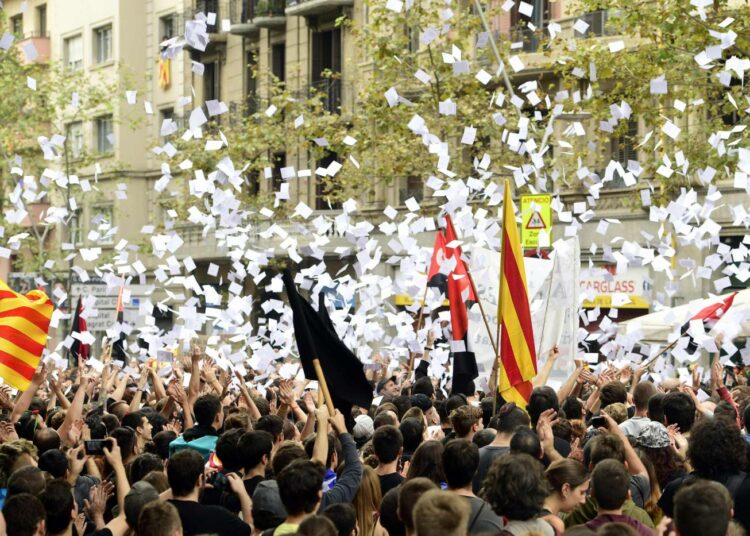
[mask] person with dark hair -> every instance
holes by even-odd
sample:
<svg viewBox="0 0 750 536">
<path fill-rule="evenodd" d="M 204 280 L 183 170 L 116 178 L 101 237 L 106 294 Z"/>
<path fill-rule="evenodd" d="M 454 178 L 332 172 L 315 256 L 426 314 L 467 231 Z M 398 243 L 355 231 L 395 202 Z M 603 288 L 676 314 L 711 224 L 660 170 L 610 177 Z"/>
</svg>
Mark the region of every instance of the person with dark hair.
<svg viewBox="0 0 750 536">
<path fill-rule="evenodd" d="M 146 442 L 151 441 L 152 439 L 152 425 L 144 412 L 140 411 L 135 411 L 125 415 L 122 420 L 121 425 L 132 429 L 136 435 L 136 449 L 138 453 L 143 452 Z"/>
<path fill-rule="evenodd" d="M 474 435 L 472 442 L 477 445 L 478 448 L 481 448 L 491 444 L 495 437 L 497 432 L 493 429 L 489 428 L 490 429 L 485 428 Z"/>
<path fill-rule="evenodd" d="M 530 418 L 532 427 L 535 428 L 539 418 L 544 411 L 551 409 L 559 412 L 559 403 L 557 395 L 552 387 L 546 386 L 534 388 L 530 396 L 526 409 Z"/>
<path fill-rule="evenodd" d="M 443 486 L 445 482 L 445 477 L 442 464 L 442 458 L 444 447 L 440 441 L 432 440 L 423 443 L 419 446 L 413 455 L 406 474 L 406 481 L 418 477 L 430 478 L 437 486 Z"/>
<path fill-rule="evenodd" d="M 410 397 L 404 395 L 400 395 L 392 398 L 390 400 L 391 403 L 396 406 L 396 411 L 398 419 L 401 420 L 406 412 L 412 407 Z"/>
<path fill-rule="evenodd" d="M 412 398 L 416 395 L 424 395 L 433 402 L 435 399 L 435 390 L 431 378 L 425 376 L 420 378 L 415 381 L 412 387 Z"/>
<path fill-rule="evenodd" d="M 399 473 L 398 469 L 400 457 L 403 453 L 403 437 L 400 431 L 394 426 L 387 425 L 376 429 L 372 441 L 374 452 L 378 460 L 378 466 L 376 470 L 380 480 L 382 494 L 384 495 L 391 489 L 399 485 L 404 479 Z"/>
<path fill-rule="evenodd" d="M 403 454 L 401 457 L 402 464 L 410 460 L 414 452 L 419 446 L 423 439 L 425 430 L 424 429 L 424 422 L 416 418 L 406 418 L 400 423 L 399 428 L 403 438 Z"/>
<path fill-rule="evenodd" d="M 154 454 L 144 453 L 136 457 L 131 464 L 129 473 L 131 485 L 141 480 L 147 474 L 153 471 L 163 471 L 164 467 L 163 463 L 160 457 Z"/>
<path fill-rule="evenodd" d="M 642 536 L 655 536 L 654 531 L 637 520 L 623 514 L 623 506 L 630 494 L 630 476 L 622 463 L 612 459 L 606 459 L 599 463 L 592 472 L 591 481 L 592 494 L 597 503 L 598 511 L 597 517 L 586 523 L 586 527 L 596 530 L 609 523 L 623 523 L 632 527 Z"/>
<path fill-rule="evenodd" d="M 680 392 L 671 392 L 666 394 L 663 400 L 663 409 L 666 426 L 677 425 L 680 432 L 687 440 L 690 436 L 691 429 L 695 421 L 696 413 L 696 407 L 692 398 L 687 394 Z"/>
<path fill-rule="evenodd" d="M 429 490 L 421 496 L 414 507 L 413 517 L 415 522 L 416 536 L 431 536 L 438 533 L 444 536 L 465 536 L 470 522 L 470 511 L 468 505 L 457 496 L 437 490 Z"/>
<path fill-rule="evenodd" d="M 693 469 L 692 473 L 672 481 L 664 490 L 658 504 L 666 516 L 674 518 L 674 503 L 676 494 L 684 485 L 698 478 L 717 482 L 725 487 L 734 501 L 735 507 L 734 511 L 735 519 L 741 523 L 746 530 L 750 527 L 750 479 L 743 470 L 747 465 L 747 444 L 741 432 L 733 422 L 723 419 L 703 419 L 694 426 L 688 442 L 687 457 Z"/>
<path fill-rule="evenodd" d="M 730 521 L 733 516 L 733 500 L 727 488 L 716 482 L 697 479 L 683 486 L 676 494 L 674 500 L 674 522 L 678 536 L 725 536 L 728 532 Z"/>
<path fill-rule="evenodd" d="M 46 487 L 39 496 L 46 513 L 45 520 L 47 533 L 52 536 L 68 534 L 72 534 L 72 526 L 78 512 L 69 484 L 63 480 L 57 479 L 48 483 Z"/>
<path fill-rule="evenodd" d="M 205 483 L 203 457 L 193 449 L 184 449 L 174 454 L 167 463 L 167 474 L 173 498 L 170 502 L 177 508 L 185 536 L 209 533 L 230 536 L 234 534 L 242 536 L 250 534 L 250 526 L 221 506 L 211 505 L 203 505 L 198 502 L 200 493 Z M 239 496 L 244 519 L 252 519 L 252 504 L 239 476 L 230 473 L 227 477 L 231 489 Z"/>
<path fill-rule="evenodd" d="M 183 536 L 183 532 L 182 525 L 178 511 L 171 503 L 163 501 L 154 501 L 145 505 L 141 511 L 139 518 L 136 532 L 137 536 Z"/>
<path fill-rule="evenodd" d="M 472 486 L 474 493 L 479 493 L 483 481 L 494 459 L 510 452 L 510 442 L 513 435 L 519 427 L 529 428 L 530 422 L 529 415 L 510 401 L 499 408 L 497 415 L 491 421 L 491 425 L 497 432 L 493 442 L 479 450 L 479 464 L 473 480 Z"/>
<path fill-rule="evenodd" d="M 139 517 L 144 506 L 149 503 L 154 501 L 159 500 L 159 494 L 151 484 L 143 481 L 139 481 L 134 483 L 125 497 L 124 504 L 124 512 L 126 521 L 129 528 L 133 530 L 137 528 Z"/>
<path fill-rule="evenodd" d="M 303 520 L 299 525 L 295 534 L 298 536 L 337 536 L 338 532 L 334 523 L 328 518 L 322 515 L 312 515 Z"/>
<path fill-rule="evenodd" d="M 276 449 L 284 440 L 283 435 L 283 419 L 282 419 L 276 415 L 263 415 L 256 423 L 254 427 L 255 431 L 267 431 L 273 438 Z"/>
<path fill-rule="evenodd" d="M 152 440 L 153 448 L 153 453 L 158 455 L 163 460 L 167 460 L 169 456 L 169 444 L 177 438 L 177 434 L 171 430 L 163 430 L 153 436 Z"/>
<path fill-rule="evenodd" d="M 603 409 L 612 404 L 617 403 L 625 404 L 627 401 L 627 389 L 623 383 L 619 381 L 610 381 L 602 386 L 599 391 L 600 409 Z"/>
<path fill-rule="evenodd" d="M 464 439 L 455 439 L 448 442 L 444 449 L 442 459 L 448 490 L 465 498 L 470 507 L 469 521 L 467 531 L 471 535 L 487 532 L 496 532 L 502 529 L 503 525 L 502 521 L 485 501 L 474 494 L 472 490 L 472 480 L 479 464 L 479 450 L 475 444 Z"/>
<path fill-rule="evenodd" d="M 649 400 L 647 414 L 648 418 L 665 425 L 665 419 L 663 402 L 666 395 L 663 393 L 655 393 Z"/>
<path fill-rule="evenodd" d="M 12 473 L 8 480 L 6 497 L 21 493 L 30 493 L 37 496 L 46 488 L 46 482 L 44 474 L 38 467 L 29 465 L 21 468 Z M 68 474 L 64 471 L 63 475 Z"/>
<path fill-rule="evenodd" d="M 195 418 L 195 425 L 184 432 L 183 437 L 185 441 L 190 442 L 205 436 L 218 436 L 218 430 L 221 429 L 223 422 L 223 414 L 221 402 L 217 396 L 210 394 L 206 394 L 197 398 L 193 406 L 193 411 Z"/>
<path fill-rule="evenodd" d="M 576 396 L 567 396 L 560 406 L 560 413 L 564 415 L 566 419 L 573 420 L 582 419 L 584 416 L 584 407 L 581 401 Z"/>
<path fill-rule="evenodd" d="M 466 439 L 471 441 L 475 433 L 482 430 L 483 425 L 481 409 L 470 405 L 464 405 L 455 409 L 450 415 L 450 419 L 456 438 Z"/>
<path fill-rule="evenodd" d="M 526 454 L 508 454 L 495 460 L 489 470 L 483 488 L 485 498 L 498 516 L 504 517 L 507 521 L 504 530 L 513 534 L 539 533 L 543 536 L 555 536 L 555 529 L 541 517 L 544 513 L 544 502 L 549 493 L 549 486 L 544 475 L 544 469 L 540 461 Z"/>
<path fill-rule="evenodd" d="M 578 461 L 570 459 L 563 459 L 552 462 L 545 472 L 546 479 L 550 487 L 550 493 L 545 500 L 544 507 L 547 513 L 544 517 L 559 533 L 565 532 L 565 526 L 559 514 L 567 514 L 586 502 L 586 495 L 589 488 L 590 476 L 583 465 Z"/>
<path fill-rule="evenodd" d="M 633 391 L 633 400 L 635 407 L 635 414 L 624 422 L 619 425 L 621 430 L 627 435 L 634 438 L 638 436 L 643 427 L 647 426 L 651 421 L 648 416 L 648 406 L 650 398 L 658 393 L 656 386 L 651 382 L 645 381 L 637 384 Z"/>
<path fill-rule="evenodd" d="M 389 411 L 383 411 L 383 412 L 376 414 L 373 420 L 373 425 L 374 431 L 384 426 L 388 426 L 388 425 L 397 427 L 399 425 L 399 421 L 397 416 L 395 412 Z"/>
<path fill-rule="evenodd" d="M 110 435 L 110 438 L 115 440 L 120 449 L 123 462 L 126 467 L 130 465 L 138 454 L 137 450 L 136 435 L 135 431 L 132 428 L 120 427 L 112 431 Z"/>
<path fill-rule="evenodd" d="M 525 453 L 537 459 L 541 460 L 544 454 L 541 443 L 538 436 L 530 429 L 520 428 L 516 432 L 512 437 L 510 443 L 510 452 L 514 454 Z"/>
<path fill-rule="evenodd" d="M 355 509 L 351 504 L 345 503 L 339 503 L 328 506 L 321 514 L 333 522 L 336 528 L 337 536 L 357 536 L 357 518 Z"/>
<path fill-rule="evenodd" d="M 277 477 L 278 490 L 280 498 L 287 512 L 287 517 L 282 524 L 277 527 L 273 533 L 276 536 L 294 533 L 303 520 L 315 514 L 322 499 L 322 487 L 325 470 L 322 464 L 306 460 L 297 460 L 282 470 Z"/>
<path fill-rule="evenodd" d="M 417 477 L 406 482 L 397 490 L 398 494 L 397 505 L 397 515 L 404 527 L 406 536 L 415 536 L 414 508 L 420 497 L 426 492 L 439 489 L 435 483 L 428 479 L 421 477 Z"/>
<path fill-rule="evenodd" d="M 45 522 L 46 514 L 43 504 L 38 498 L 30 494 L 25 493 L 21 493 L 8 498 L 3 507 L 2 514 L 5 519 L 5 525 L 7 536 L 45 536 L 46 532 L 46 526 Z"/>
<path fill-rule="evenodd" d="M 270 464 L 273 448 L 273 436 L 269 433 L 265 431 L 250 431 L 243 434 L 240 439 L 238 445 L 243 466 L 243 483 L 248 494 L 251 498 L 257 487 L 265 478 L 267 469 Z"/>
<path fill-rule="evenodd" d="M 38 464 L 38 468 L 48 473 L 53 478 L 66 478 L 69 467 L 69 461 L 66 455 L 60 450 L 56 449 L 52 449 L 47 451 L 39 457 Z"/>
</svg>

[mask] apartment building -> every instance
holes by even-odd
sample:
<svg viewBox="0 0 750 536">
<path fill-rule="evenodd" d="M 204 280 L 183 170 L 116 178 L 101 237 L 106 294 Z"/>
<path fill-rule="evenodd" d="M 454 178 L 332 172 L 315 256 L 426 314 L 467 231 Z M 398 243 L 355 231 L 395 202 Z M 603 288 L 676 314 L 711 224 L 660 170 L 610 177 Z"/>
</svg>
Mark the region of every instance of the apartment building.
<svg viewBox="0 0 750 536">
<path fill-rule="evenodd" d="M 336 19 L 344 14 L 356 25 L 365 23 L 366 9 L 361 0 L 5 0 L 4 5 L 13 32 L 25 39 L 33 39 L 42 61 L 47 58 L 65 63 L 69 68 L 89 70 L 92 76 L 127 76 L 117 65 L 126 66 L 138 91 L 136 105 L 120 99 L 112 115 L 103 115 L 87 124 L 69 124 L 67 133 L 73 145 L 100 154 L 103 171 L 98 177 L 99 194 L 86 198 L 62 240 L 87 248 L 93 245 L 88 238 L 90 231 L 117 227 L 117 237 L 142 246 L 149 238 L 140 231 L 147 225 L 178 231 L 184 242 L 178 256 L 194 259 L 197 278 L 202 284 L 228 285 L 222 278 L 230 264 L 225 248 L 199 226 L 180 224 L 168 207 L 169 192 L 157 193 L 153 187 L 161 176 L 160 161 L 151 150 L 160 143 L 160 128 L 165 118 L 183 122 L 195 106 L 214 99 L 227 103 L 232 114 L 244 107 L 253 110 L 263 105 L 272 79 L 282 80 L 288 89 L 303 95 L 315 89 L 321 92 L 328 110 L 351 114 L 355 105 L 363 51 L 358 50 L 350 26 L 336 26 Z M 537 35 L 528 29 L 528 21 L 540 29 L 555 21 L 565 36 L 574 39 L 573 25 L 580 18 L 589 24 L 589 34 L 607 40 L 606 11 L 572 15 L 572 1 L 527 0 L 534 6 L 532 18 L 520 14 L 517 6 L 489 21 L 495 38 L 508 38 L 519 44 L 526 69 L 516 75 L 519 80 L 552 76 Z M 659 229 L 648 220 L 648 211 L 637 212 L 623 199 L 628 190 L 617 184 L 601 193 L 594 218 L 580 228 L 583 261 L 603 264 L 601 247 L 593 254 L 588 245 L 602 242 L 597 227 L 604 217 L 625 222 L 618 234 L 625 240 L 646 244 L 642 231 L 655 235 Z M 210 42 L 205 51 L 187 50 L 180 55 L 165 62 L 161 42 L 184 32 L 185 24 L 199 13 L 216 15 L 209 26 Z M 382 207 L 388 204 L 401 207 L 409 196 L 421 197 L 424 186 L 421 178 L 404 178 L 383 189 L 373 207 L 363 207 L 365 217 L 375 224 L 382 220 Z M 641 313 L 650 300 L 653 288 L 662 293 L 669 285 L 664 275 L 645 267 L 628 271 L 640 300 L 638 310 L 622 312 L 621 318 Z M 316 210 L 329 213 L 315 176 L 292 181 L 289 204 L 302 201 Z M 631 140 L 613 138 L 611 144 L 601 148 L 598 157 L 626 162 L 640 157 Z M 303 169 L 314 167 L 307 152 L 293 145 L 275 153 L 276 169 L 287 166 Z M 728 224 L 732 216 L 725 207 L 716 212 L 723 224 L 722 237 L 728 244 L 740 241 L 744 233 Z M 712 290 L 710 281 L 700 280 L 695 287 L 682 289 L 673 301 L 690 300 Z M 693 248 L 680 248 L 675 259 L 701 259 L 704 254 Z M 561 117 L 554 126 L 557 136 L 565 131 L 576 118 Z M 562 195 L 565 203 L 585 202 L 585 194 L 571 191 Z M 117 256 L 114 237 L 110 243 L 97 242 L 104 255 Z M 730 187 L 721 190 L 730 204 L 745 193 Z M 257 237 L 259 249 L 278 246 L 278 240 Z M 128 127 L 124 118 L 139 115 L 145 118 L 136 129 Z M 334 234 L 325 251 L 349 244 Z M 563 237 L 566 222 L 554 224 L 553 238 Z M 157 261 L 150 255 L 142 259 L 150 271 L 157 267 Z M 324 70 L 341 74 L 334 81 L 322 76 Z M 637 119 L 628 124 L 631 134 L 640 132 Z M 419 245 L 431 246 L 430 233 L 424 233 Z M 606 292 L 602 291 L 602 299 L 590 305 L 607 307 Z M 273 189 L 273 179 L 261 181 L 260 189 Z M 394 274 L 397 267 L 382 265 L 379 272 Z M 209 275 L 210 264 L 219 264 L 221 272 Z M 332 266 L 346 262 L 331 254 Z M 180 105 L 182 97 L 191 97 L 190 103 Z"/>
</svg>

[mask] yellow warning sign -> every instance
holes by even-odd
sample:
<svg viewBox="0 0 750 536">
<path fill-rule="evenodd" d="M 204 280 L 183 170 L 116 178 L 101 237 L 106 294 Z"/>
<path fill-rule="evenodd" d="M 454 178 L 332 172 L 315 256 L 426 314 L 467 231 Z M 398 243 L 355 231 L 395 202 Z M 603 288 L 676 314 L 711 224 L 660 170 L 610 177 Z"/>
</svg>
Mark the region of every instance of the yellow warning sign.
<svg viewBox="0 0 750 536">
<path fill-rule="evenodd" d="M 549 247 L 551 243 L 551 226 L 552 222 L 551 205 L 551 195 L 547 194 L 538 194 L 536 195 L 522 195 L 520 198 L 520 206 L 522 215 L 521 236 L 522 247 L 526 248 L 535 249 L 539 247 Z M 543 231 L 546 235 L 546 238 L 540 242 L 540 235 Z"/>
</svg>

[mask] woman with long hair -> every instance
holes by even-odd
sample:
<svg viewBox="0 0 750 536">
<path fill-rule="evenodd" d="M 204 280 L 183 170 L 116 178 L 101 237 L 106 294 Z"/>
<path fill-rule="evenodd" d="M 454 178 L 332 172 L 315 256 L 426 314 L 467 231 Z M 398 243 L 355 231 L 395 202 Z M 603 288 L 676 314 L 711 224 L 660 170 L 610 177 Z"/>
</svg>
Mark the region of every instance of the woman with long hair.
<svg viewBox="0 0 750 536">
<path fill-rule="evenodd" d="M 547 468 L 545 475 L 551 489 L 550 493 L 544 501 L 545 514 L 543 518 L 561 534 L 565 531 L 565 526 L 558 514 L 571 512 L 581 504 L 585 503 L 590 477 L 583 464 L 575 460 L 569 459 L 563 459 L 554 462 Z"/>
<path fill-rule="evenodd" d="M 387 536 L 387 532 L 383 528 L 377 521 L 382 497 L 379 478 L 374 469 L 371 466 L 363 465 L 363 474 L 360 486 L 354 498 L 353 503 L 356 513 L 359 530 L 359 534 L 363 536 Z"/>
<path fill-rule="evenodd" d="M 424 477 L 429 479 L 442 488 L 446 489 L 446 481 L 442 464 L 442 459 L 444 447 L 442 443 L 435 440 L 422 442 L 414 452 L 410 461 L 406 475 L 406 480 L 418 477 Z"/>
</svg>

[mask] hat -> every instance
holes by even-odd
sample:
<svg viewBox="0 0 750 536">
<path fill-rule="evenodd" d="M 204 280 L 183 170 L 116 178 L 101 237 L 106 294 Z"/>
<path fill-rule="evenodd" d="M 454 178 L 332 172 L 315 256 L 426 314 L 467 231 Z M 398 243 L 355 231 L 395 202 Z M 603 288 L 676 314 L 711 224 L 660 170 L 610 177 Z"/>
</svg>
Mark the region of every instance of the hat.
<svg viewBox="0 0 750 536">
<path fill-rule="evenodd" d="M 137 481 L 131 488 L 125 497 L 124 502 L 124 508 L 127 525 L 132 528 L 137 526 L 138 518 L 144 506 L 151 502 L 159 499 L 159 494 L 153 486 L 147 482 L 143 481 Z"/>
<path fill-rule="evenodd" d="M 386 378 L 381 379 L 377 384 L 377 386 L 376 393 L 380 394 L 382 390 L 388 382 L 393 381 L 395 384 L 397 381 L 397 376 L 393 375 L 393 376 Z"/>
<path fill-rule="evenodd" d="M 264 530 L 276 527 L 282 523 L 287 517 L 287 512 L 280 498 L 277 481 L 275 480 L 265 480 L 258 484 L 253 494 L 252 501 L 252 509 L 253 517 L 256 527 Z"/>
<path fill-rule="evenodd" d="M 636 445 L 647 448 L 667 448 L 670 444 L 670 440 L 669 435 L 665 426 L 659 422 L 651 421 L 644 426 L 636 438 Z"/>
<path fill-rule="evenodd" d="M 424 394 L 418 393 L 419 394 L 412 395 L 410 399 L 412 406 L 416 406 L 424 412 L 426 412 L 434 406 L 431 400 L 428 396 Z"/>
<path fill-rule="evenodd" d="M 371 438 L 374 433 L 374 426 L 373 419 L 368 415 L 360 415 L 355 418 L 355 424 L 352 431 L 352 435 L 356 442 L 362 441 L 365 442 Z"/>
</svg>

